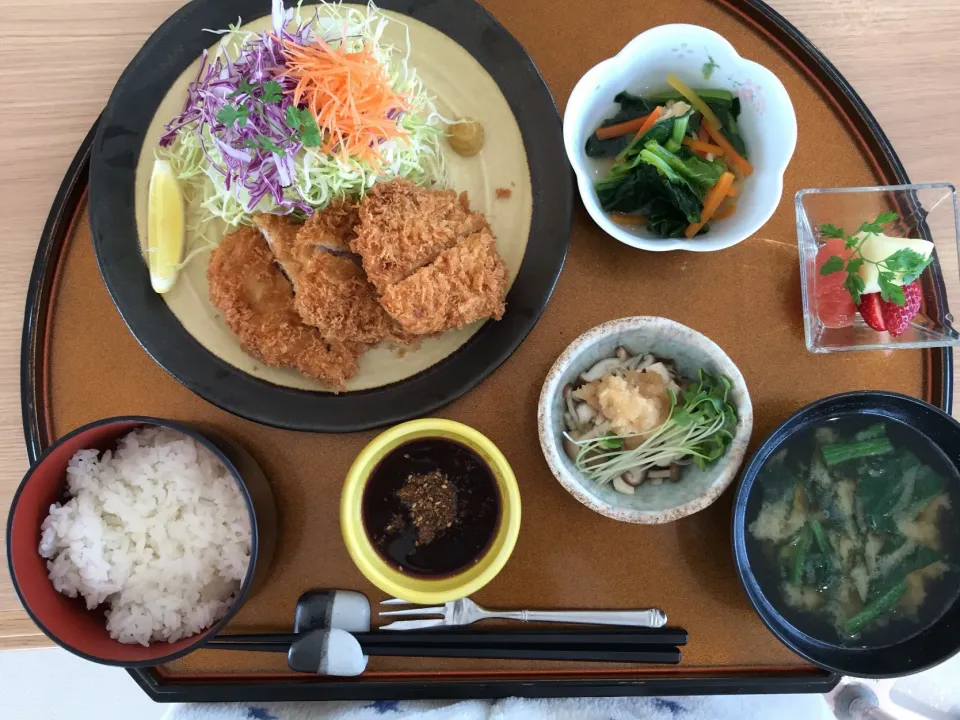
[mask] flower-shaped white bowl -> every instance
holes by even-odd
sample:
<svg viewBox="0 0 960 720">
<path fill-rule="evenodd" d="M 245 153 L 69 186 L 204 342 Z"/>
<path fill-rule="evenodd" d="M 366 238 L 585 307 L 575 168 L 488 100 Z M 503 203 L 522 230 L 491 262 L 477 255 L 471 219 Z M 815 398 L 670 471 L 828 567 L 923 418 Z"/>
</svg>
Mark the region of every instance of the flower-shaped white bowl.
<svg viewBox="0 0 960 720">
<path fill-rule="evenodd" d="M 742 464 L 753 428 L 753 408 L 744 378 L 732 360 L 710 339 L 686 326 L 666 318 L 637 316 L 607 322 L 588 331 L 575 340 L 560 356 L 547 375 L 538 403 L 538 432 L 543 453 L 551 470 L 563 487 L 582 503 L 596 512 L 619 521 L 643 524 L 667 523 L 702 510 L 714 502 L 733 480 Z M 731 401 L 737 409 L 738 421 L 733 439 L 723 456 L 703 470 L 693 466 L 685 467 L 680 482 L 657 485 L 642 483 L 632 496 L 617 492 L 609 485 L 601 486 L 583 477 L 562 449 L 564 386 L 601 359 L 613 357 L 618 346 L 622 346 L 632 353 L 651 353 L 661 358 L 671 359 L 682 376 L 696 378 L 700 369 L 727 377 L 732 384 Z"/>
<path fill-rule="evenodd" d="M 577 83 L 566 106 L 563 128 L 566 152 L 575 171 L 582 200 L 593 219 L 605 232 L 626 244 L 645 250 L 662 251 L 683 249 L 704 252 L 730 247 L 754 234 L 769 219 L 779 204 L 783 187 L 783 175 L 794 152 L 797 136 L 797 125 L 793 105 L 782 83 L 767 68 L 741 57 L 727 40 L 713 31 L 695 25 L 673 24 L 652 28 L 633 39 L 617 55 L 593 67 Z M 600 207 L 594 183 L 605 174 L 609 161 L 586 157 L 585 142 L 603 120 L 616 113 L 615 95 L 623 90 L 642 95 L 670 90 L 665 78 L 672 72 L 692 88 L 728 89 L 740 99 L 741 111 L 738 123 L 754 171 L 746 180 L 734 214 L 727 219 L 709 222 L 709 232 L 692 240 L 661 238 L 641 227 L 626 227 L 615 224 Z"/>
</svg>

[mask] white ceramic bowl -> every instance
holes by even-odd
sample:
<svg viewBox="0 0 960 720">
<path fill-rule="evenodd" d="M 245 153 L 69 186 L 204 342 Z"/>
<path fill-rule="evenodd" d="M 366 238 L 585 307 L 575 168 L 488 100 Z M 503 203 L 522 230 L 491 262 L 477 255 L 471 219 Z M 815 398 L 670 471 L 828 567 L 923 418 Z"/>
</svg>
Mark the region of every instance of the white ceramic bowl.
<svg viewBox="0 0 960 720">
<path fill-rule="evenodd" d="M 796 146 L 797 126 L 793 105 L 782 83 L 767 68 L 739 56 L 733 46 L 719 34 L 700 26 L 674 24 L 655 27 L 637 36 L 614 57 L 601 62 L 586 73 L 575 86 L 565 109 L 563 128 L 566 151 L 577 177 L 581 197 L 592 218 L 605 232 L 624 243 L 644 250 L 661 251 L 682 249 L 701 252 L 725 249 L 751 236 L 764 225 L 779 205 L 783 187 L 783 176 Z M 623 90 L 642 95 L 670 90 L 665 78 L 672 72 L 691 87 L 730 90 L 740 99 L 741 113 L 738 123 L 754 172 L 747 178 L 735 212 L 730 218 L 709 222 L 710 232 L 692 240 L 659 238 L 642 227 L 632 228 L 615 224 L 600 207 L 594 184 L 604 174 L 609 163 L 586 156 L 585 142 L 603 120 L 616 113 L 615 95 Z M 715 65 L 709 79 L 705 78 L 705 63 Z"/>
<path fill-rule="evenodd" d="M 547 375 L 538 404 L 538 429 L 542 450 L 552 472 L 564 488 L 583 504 L 601 514 L 620 521 L 644 524 L 667 523 L 702 510 L 716 500 L 734 479 L 743 460 L 752 433 L 753 417 L 752 403 L 743 377 L 734 362 L 710 339 L 686 326 L 665 318 L 638 316 L 611 321 L 597 326 L 577 338 L 560 356 Z M 679 483 L 641 484 L 632 496 L 617 492 L 610 485 L 602 486 L 582 477 L 562 449 L 564 386 L 601 359 L 615 356 L 617 346 L 625 346 L 632 354 L 651 353 L 659 357 L 672 359 L 681 375 L 694 379 L 701 368 L 714 375 L 725 375 L 732 383 L 731 399 L 738 412 L 738 421 L 733 440 L 722 457 L 702 471 L 694 466 L 686 467 Z"/>
</svg>

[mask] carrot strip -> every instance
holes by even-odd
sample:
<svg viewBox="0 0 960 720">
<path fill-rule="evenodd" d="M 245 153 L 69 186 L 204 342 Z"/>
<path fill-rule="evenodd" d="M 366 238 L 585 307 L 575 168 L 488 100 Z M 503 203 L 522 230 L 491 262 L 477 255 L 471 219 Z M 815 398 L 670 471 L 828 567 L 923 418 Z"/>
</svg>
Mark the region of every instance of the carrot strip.
<svg viewBox="0 0 960 720">
<path fill-rule="evenodd" d="M 648 132 L 653 126 L 664 110 L 663 106 L 658 106 L 648 115 L 638 131 L 634 139 L 638 139 Z"/>
<path fill-rule="evenodd" d="M 730 202 L 720 209 L 713 215 L 712 220 L 722 220 L 728 218 L 733 215 L 736 209 L 736 203 Z"/>
<path fill-rule="evenodd" d="M 717 156 L 724 156 L 724 150 L 719 146 L 685 137 L 682 143 L 694 150 L 700 151 L 704 153 L 711 153 Z"/>
<path fill-rule="evenodd" d="M 696 109 L 703 115 L 703 119 L 712 127 L 717 128 L 721 127 L 721 123 L 715 114 L 703 100 L 688 86 L 675 75 L 671 73 L 667 77 L 667 82 L 678 92 Z"/>
<path fill-rule="evenodd" d="M 685 236 L 689 239 L 695 237 L 703 227 L 714 215 L 718 209 L 722 201 L 726 198 L 734 179 L 733 173 L 725 172 L 707 194 L 701 214 L 701 218 L 700 222 L 689 225 L 685 232 Z"/>
<path fill-rule="evenodd" d="M 699 128 L 697 137 L 699 141 L 705 143 L 709 143 L 710 138 L 704 126 L 702 124 Z"/>
<path fill-rule="evenodd" d="M 725 156 L 731 165 L 742 173 L 748 175 L 752 173 L 753 169 L 749 162 L 738 153 L 724 136 L 721 131 L 713 129 L 708 124 L 707 132 L 716 144 L 724 150 Z"/>
<path fill-rule="evenodd" d="M 604 127 L 600 127 L 594 132 L 598 139 L 605 140 L 621 136 L 635 131 L 642 127 L 644 123 L 649 116 L 645 115 L 634 119 L 613 125 Z"/>
<path fill-rule="evenodd" d="M 410 108 L 408 95 L 394 91 L 387 72 L 367 46 L 355 52 L 347 52 L 345 42 L 334 48 L 319 38 L 315 45 L 303 46 L 287 41 L 280 42 L 287 62 L 286 76 L 297 81 L 291 93 L 293 102 L 299 106 L 305 105 L 313 115 L 322 133 L 321 151 L 368 161 L 376 170 L 383 164 L 379 145 L 388 140 L 407 137 L 407 132 L 398 125 L 397 118 Z"/>
</svg>

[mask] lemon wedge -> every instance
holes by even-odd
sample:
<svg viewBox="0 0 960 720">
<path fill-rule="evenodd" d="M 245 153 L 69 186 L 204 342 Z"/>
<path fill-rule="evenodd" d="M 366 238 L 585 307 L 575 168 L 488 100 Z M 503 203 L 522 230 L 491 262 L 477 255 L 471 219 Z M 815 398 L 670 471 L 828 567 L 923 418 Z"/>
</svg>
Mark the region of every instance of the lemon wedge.
<svg viewBox="0 0 960 720">
<path fill-rule="evenodd" d="M 184 239 L 184 214 L 182 197 L 177 179 L 168 161 L 156 159 L 149 184 L 148 215 L 147 260 L 152 288 L 158 293 L 165 293 L 172 288 L 176 280 L 183 255 Z"/>
</svg>

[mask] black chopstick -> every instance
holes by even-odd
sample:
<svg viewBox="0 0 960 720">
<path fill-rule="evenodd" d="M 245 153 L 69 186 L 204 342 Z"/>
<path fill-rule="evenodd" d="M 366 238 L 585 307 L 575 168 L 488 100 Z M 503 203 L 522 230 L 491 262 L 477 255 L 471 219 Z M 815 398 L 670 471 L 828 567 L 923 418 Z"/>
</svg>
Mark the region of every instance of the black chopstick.
<svg viewBox="0 0 960 720">
<path fill-rule="evenodd" d="M 434 646 L 509 647 L 530 645 L 543 646 L 600 646 L 613 647 L 659 645 L 685 645 L 688 640 L 688 633 L 680 627 L 657 629 L 601 630 L 507 630 L 485 631 L 470 630 L 424 631 L 392 631 L 353 633 L 365 651 L 369 647 L 421 647 Z M 210 640 L 205 646 L 210 648 L 227 647 L 263 651 L 284 652 L 299 635 L 292 633 L 270 634 L 223 635 Z"/>
<path fill-rule="evenodd" d="M 477 646 L 424 646 L 414 647 L 394 646 L 380 646 L 369 651 L 364 647 L 365 654 L 380 656 L 443 657 L 457 658 L 529 660 L 583 661 L 588 662 L 678 664 L 681 659 L 681 652 L 677 647 L 649 645 L 640 650 L 610 650 L 603 648 L 585 648 L 554 646 L 483 647 Z"/>
</svg>

